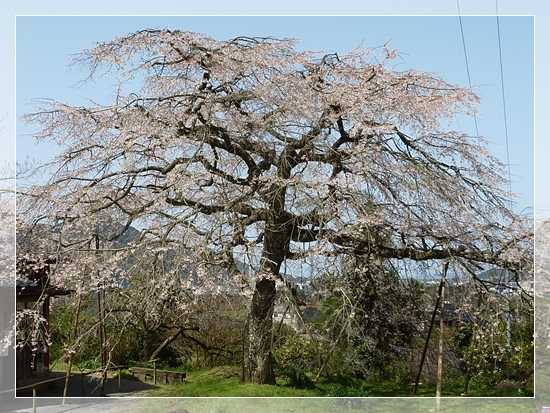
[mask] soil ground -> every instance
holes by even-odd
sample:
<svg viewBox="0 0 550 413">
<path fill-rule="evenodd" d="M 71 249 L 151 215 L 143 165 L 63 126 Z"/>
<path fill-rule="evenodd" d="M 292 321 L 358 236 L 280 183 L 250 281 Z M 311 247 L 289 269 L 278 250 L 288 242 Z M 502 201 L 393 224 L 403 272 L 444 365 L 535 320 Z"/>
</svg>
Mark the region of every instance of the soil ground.
<svg viewBox="0 0 550 413">
<path fill-rule="evenodd" d="M 63 391 L 65 383 L 64 377 L 66 373 L 58 372 L 51 372 L 48 377 L 38 377 L 17 383 L 18 387 L 28 386 L 46 380 L 61 378 L 58 380 L 39 386 L 36 400 L 37 412 L 41 413 L 84 412 L 99 412 L 103 413 L 133 411 L 131 407 L 135 402 L 134 397 L 139 397 L 140 392 L 156 388 L 153 384 L 133 379 L 121 379 L 121 385 L 119 390 L 119 383 L 117 378 L 108 378 L 105 384 L 105 397 L 102 397 L 98 379 L 95 377 L 85 376 L 83 381 L 81 377 L 70 377 L 68 386 L 67 397 L 63 406 Z M 0 412 L 21 413 L 33 412 L 33 407 L 32 389 L 27 389 L 18 392 L 17 397 L 7 394 L 3 394 L 0 400 Z M 85 395 L 83 398 L 83 383 Z"/>
</svg>

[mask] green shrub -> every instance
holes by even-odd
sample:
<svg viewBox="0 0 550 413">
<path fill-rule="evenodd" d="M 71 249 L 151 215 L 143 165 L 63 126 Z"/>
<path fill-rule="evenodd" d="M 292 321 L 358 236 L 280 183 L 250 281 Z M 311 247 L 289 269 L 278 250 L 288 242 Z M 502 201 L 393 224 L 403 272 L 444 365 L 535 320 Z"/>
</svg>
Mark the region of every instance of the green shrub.
<svg viewBox="0 0 550 413">
<path fill-rule="evenodd" d="M 318 359 L 317 351 L 314 344 L 295 333 L 287 332 L 287 336 L 280 346 L 276 349 L 274 353 L 276 365 L 280 371 L 287 379 L 285 384 L 289 386 L 302 389 L 316 387 L 306 373 L 312 371 Z"/>
<path fill-rule="evenodd" d="M 348 386 L 337 383 L 335 383 L 328 386 L 327 393 L 326 395 L 329 397 L 364 397 L 368 396 L 369 392 L 365 389 L 360 386 L 354 385 L 348 385 Z"/>
<path fill-rule="evenodd" d="M 77 367 L 82 370 L 95 370 L 100 368 L 100 364 L 98 360 L 96 359 L 87 359 L 76 363 Z"/>
<path fill-rule="evenodd" d="M 302 368 L 295 366 L 291 366 L 286 369 L 284 373 L 287 378 L 285 385 L 299 389 L 310 389 L 315 388 L 315 385 Z"/>
</svg>

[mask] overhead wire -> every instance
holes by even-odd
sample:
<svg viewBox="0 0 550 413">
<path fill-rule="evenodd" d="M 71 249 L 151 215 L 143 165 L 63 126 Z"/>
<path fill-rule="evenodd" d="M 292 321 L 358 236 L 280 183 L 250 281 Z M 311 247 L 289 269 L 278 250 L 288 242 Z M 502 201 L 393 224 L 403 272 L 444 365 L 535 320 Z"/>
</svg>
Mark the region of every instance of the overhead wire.
<svg viewBox="0 0 550 413">
<path fill-rule="evenodd" d="M 502 51 L 498 5 L 498 0 L 495 0 L 496 8 L 497 31 L 499 54 L 499 61 L 501 80 L 501 85 L 503 109 L 505 136 L 507 160 L 508 178 L 510 196 L 512 193 L 512 187 L 511 170 L 510 157 L 509 142 L 506 105 L 503 68 Z M 466 67 L 469 85 L 470 89 L 472 85 L 470 72 L 463 26 L 459 0 L 457 0 L 457 5 L 459 21 L 460 25 L 463 48 Z M 476 135 L 479 140 L 479 131 L 477 117 L 474 116 Z M 510 204 L 512 204 L 512 200 L 510 198 Z"/>
<path fill-rule="evenodd" d="M 464 33 L 462 21 L 460 9 L 459 0 L 457 0 L 457 4 L 459 21 L 460 25 L 462 41 L 465 61 L 466 65 L 467 74 L 470 90 L 472 87 L 472 85 L 470 73 L 468 60 Z M 479 142 L 479 133 L 477 120 L 477 116 L 474 115 L 474 119 L 476 132 L 476 136 Z"/>
<path fill-rule="evenodd" d="M 501 80 L 502 99 L 503 105 L 503 109 L 504 123 L 505 133 L 506 147 L 507 157 L 508 173 L 509 185 L 510 195 L 512 192 L 512 187 L 511 170 L 510 159 L 509 142 L 507 120 L 506 102 L 505 95 L 504 78 L 503 69 L 502 50 L 501 41 L 500 26 L 498 6 L 498 0 L 495 0 L 496 12 L 497 29 L 499 52 L 499 57 Z M 511 199 L 509 203 L 512 203 Z"/>
</svg>

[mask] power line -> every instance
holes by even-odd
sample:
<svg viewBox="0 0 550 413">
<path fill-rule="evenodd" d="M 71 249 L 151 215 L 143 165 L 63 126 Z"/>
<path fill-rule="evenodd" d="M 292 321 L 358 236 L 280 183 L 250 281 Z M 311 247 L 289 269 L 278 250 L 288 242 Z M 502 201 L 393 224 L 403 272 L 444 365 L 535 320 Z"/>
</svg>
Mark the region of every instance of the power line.
<svg viewBox="0 0 550 413">
<path fill-rule="evenodd" d="M 503 107 L 505 133 L 506 147 L 507 157 L 508 173 L 510 194 L 512 191 L 511 168 L 510 162 L 509 141 L 508 135 L 507 117 L 504 82 L 502 54 L 500 28 L 498 6 L 498 0 L 495 0 L 496 10 L 497 28 L 499 51 L 500 66 L 501 80 L 501 84 Z"/>
<path fill-rule="evenodd" d="M 459 1 L 460 0 L 457 0 L 458 15 L 460 24 L 461 34 L 464 54 L 466 66 L 469 85 L 470 88 L 472 88 L 469 66 L 467 55 L 465 40 L 463 27 L 460 10 Z M 477 120 L 477 116 L 474 116 L 475 127 L 476 131 L 476 135 L 479 140 L 479 133 Z"/>
<path fill-rule="evenodd" d="M 510 195 L 512 192 L 512 185 L 511 172 L 510 157 L 509 144 L 507 120 L 506 102 L 505 97 L 504 78 L 503 71 L 502 52 L 499 17 L 498 6 L 498 0 L 495 0 L 496 8 L 497 30 L 499 53 L 499 60 L 501 79 L 501 84 L 504 120 L 505 136 L 506 145 L 507 161 L 508 173 L 509 187 Z M 469 85 L 470 89 L 472 86 L 468 60 L 464 33 L 460 9 L 459 0 L 457 0 L 457 6 L 460 25 L 463 48 Z M 479 132 L 478 128 L 477 117 L 474 115 L 474 119 L 477 137 L 479 138 Z M 510 198 L 510 202 L 512 205 L 512 201 Z"/>
</svg>

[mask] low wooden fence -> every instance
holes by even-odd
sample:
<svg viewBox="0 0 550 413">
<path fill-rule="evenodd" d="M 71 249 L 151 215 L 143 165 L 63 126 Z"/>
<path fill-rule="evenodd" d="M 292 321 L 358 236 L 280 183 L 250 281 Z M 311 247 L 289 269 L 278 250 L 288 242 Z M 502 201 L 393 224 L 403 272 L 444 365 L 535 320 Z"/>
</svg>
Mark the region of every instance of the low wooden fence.
<svg viewBox="0 0 550 413">
<path fill-rule="evenodd" d="M 167 384 L 171 382 L 174 383 L 180 383 L 186 380 L 186 373 L 170 371 L 162 370 L 157 370 L 155 365 L 154 368 L 132 367 L 129 368 L 130 372 L 134 375 L 142 376 L 146 379 L 151 377 L 155 386 L 158 379 L 163 379 L 164 383 Z"/>
<path fill-rule="evenodd" d="M 183 382 L 186 377 L 185 373 L 162 370 L 157 370 L 156 365 L 157 359 L 139 364 L 153 364 L 153 368 L 148 368 L 125 365 L 108 367 L 89 371 L 86 372 L 74 373 L 33 383 L 29 385 L 20 387 L 2 392 L 3 393 L 16 392 L 24 390 L 32 389 L 33 407 L 33 413 L 36 413 L 36 401 L 38 388 L 43 385 L 61 380 L 66 380 L 72 377 L 81 377 L 82 383 L 82 397 L 86 397 L 85 377 L 89 375 L 99 373 L 106 374 L 107 371 L 117 370 L 118 386 L 120 392 L 122 389 L 122 377 L 121 370 L 125 369 L 129 369 L 132 374 L 142 374 L 146 377 L 148 376 L 153 377 L 153 382 L 156 386 L 157 378 L 164 378 L 164 383 L 173 382 Z M 65 395 L 63 398 L 62 405 L 65 405 Z"/>
</svg>

